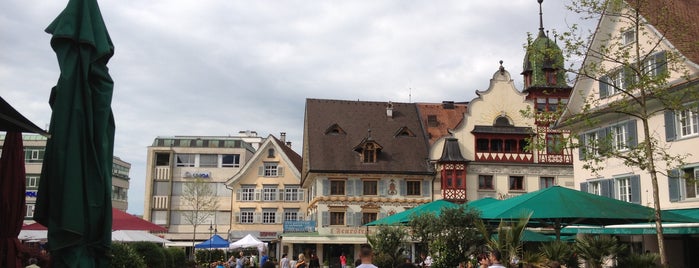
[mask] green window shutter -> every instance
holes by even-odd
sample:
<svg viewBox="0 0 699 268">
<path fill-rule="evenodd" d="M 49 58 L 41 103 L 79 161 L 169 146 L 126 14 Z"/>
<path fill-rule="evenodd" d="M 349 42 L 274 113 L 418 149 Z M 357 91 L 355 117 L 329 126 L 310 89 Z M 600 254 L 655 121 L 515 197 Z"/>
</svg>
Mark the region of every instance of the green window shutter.
<svg viewBox="0 0 699 268">
<path fill-rule="evenodd" d="M 626 123 L 628 137 L 627 144 L 626 144 L 628 148 L 635 148 L 638 144 L 637 128 L 637 124 L 636 119 L 632 119 Z"/>
<path fill-rule="evenodd" d="M 609 87 L 610 80 L 608 76 L 601 76 L 599 80 L 599 94 L 601 99 L 607 97 L 609 93 L 608 87 Z"/>
<path fill-rule="evenodd" d="M 665 129 L 666 141 L 674 141 L 676 138 L 675 114 L 674 111 L 669 110 L 664 112 Z"/>
<path fill-rule="evenodd" d="M 680 180 L 679 171 L 678 169 L 674 169 L 669 171 L 668 172 L 668 184 L 670 201 L 675 202 L 680 201 L 681 196 L 680 195 Z"/>
<path fill-rule="evenodd" d="M 655 65 L 656 70 L 656 74 L 661 75 L 667 75 L 668 70 L 667 69 L 667 56 L 665 51 L 662 51 L 654 55 L 655 59 L 656 67 Z"/>
<path fill-rule="evenodd" d="M 579 160 L 585 160 L 585 151 L 586 153 L 585 146 L 585 136 L 586 135 L 582 134 L 578 136 L 578 146 Z"/>
<path fill-rule="evenodd" d="M 605 127 L 598 130 L 597 131 L 597 140 L 596 144 L 598 152 L 602 154 L 608 153 L 611 143 L 609 138 L 610 138 L 608 134 L 610 133 L 609 129 L 611 129 L 609 127 Z"/>
<path fill-rule="evenodd" d="M 640 176 L 638 175 L 632 175 L 629 180 L 631 188 L 631 196 L 630 200 L 632 203 L 641 204 L 641 193 Z"/>
<path fill-rule="evenodd" d="M 603 196 L 613 198 L 612 191 L 613 190 L 612 187 L 611 179 L 607 179 L 605 180 L 599 181 L 600 189 L 600 195 Z"/>
</svg>

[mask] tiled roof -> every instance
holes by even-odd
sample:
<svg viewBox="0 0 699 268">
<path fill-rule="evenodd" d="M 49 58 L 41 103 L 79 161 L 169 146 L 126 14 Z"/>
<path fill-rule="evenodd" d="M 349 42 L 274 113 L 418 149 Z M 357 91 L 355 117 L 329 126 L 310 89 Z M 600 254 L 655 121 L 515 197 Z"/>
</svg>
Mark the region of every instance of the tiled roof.
<svg viewBox="0 0 699 268">
<path fill-rule="evenodd" d="M 279 147 L 281 147 L 284 153 L 290 160 L 297 170 L 300 171 L 302 170 L 302 157 L 297 153 L 289 146 L 277 138 L 273 136 L 273 141 L 278 144 Z"/>
<path fill-rule="evenodd" d="M 422 122 L 422 123 L 425 128 L 431 145 L 440 138 L 450 135 L 449 130 L 454 129 L 461 123 L 464 117 L 464 114 L 467 110 L 467 103 L 462 103 L 445 102 L 443 103 L 416 103 Z M 437 122 L 429 122 L 429 117 L 433 115 Z"/>
<path fill-rule="evenodd" d="M 303 174 L 310 172 L 365 173 L 404 174 L 428 174 L 430 170 L 427 164 L 428 152 L 428 144 L 422 128 L 415 104 L 407 103 L 393 103 L 393 117 L 387 116 L 387 110 L 388 102 L 378 102 L 314 99 L 307 99 L 306 103 L 304 135 L 304 167 Z M 362 163 L 359 152 L 352 150 L 370 135 L 371 139 L 382 147 L 375 163 Z M 395 135 L 404 127 L 414 134 L 409 136 Z M 342 130 L 337 132 L 327 131 L 338 128 Z"/>
<path fill-rule="evenodd" d="M 662 34 L 685 56 L 694 63 L 699 64 L 699 0 L 647 0 L 641 2 L 639 12 Z M 632 7 L 637 6 L 636 1 L 627 1 Z"/>
</svg>

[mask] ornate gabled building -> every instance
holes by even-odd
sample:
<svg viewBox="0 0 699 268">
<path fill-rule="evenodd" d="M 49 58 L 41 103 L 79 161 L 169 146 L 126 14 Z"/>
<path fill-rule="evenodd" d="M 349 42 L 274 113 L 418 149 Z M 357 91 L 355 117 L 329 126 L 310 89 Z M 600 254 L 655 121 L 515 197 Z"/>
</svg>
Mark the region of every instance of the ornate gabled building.
<svg viewBox="0 0 699 268">
<path fill-rule="evenodd" d="M 460 202 L 488 197 L 506 198 L 556 185 L 574 188 L 572 169 L 572 150 L 564 148 L 564 140 L 569 138 L 568 131 L 550 129 L 568 100 L 571 89 L 566 83 L 563 63 L 564 59 L 560 48 L 545 33 L 541 16 L 538 36 L 528 45 L 523 66 L 524 89 L 520 91 L 516 89 L 508 71 L 501 65 L 491 79 L 489 88 L 483 91 L 476 91 L 477 97 L 468 103 L 458 126 L 448 130 L 450 134 L 440 138 L 434 142 L 430 150 L 430 159 L 436 166 L 437 176 L 441 181 L 434 197 Z"/>
<path fill-rule="evenodd" d="M 308 202 L 305 190 L 300 185 L 302 160 L 300 155 L 292 150 L 290 142 L 286 142 L 286 133 L 281 133 L 279 139 L 270 134 L 260 145 L 258 149 L 234 176 L 230 177 L 225 184 L 233 193 L 231 200 L 232 222 L 228 231 L 228 240 L 232 242 L 239 240 L 249 234 L 264 242 L 275 242 L 284 231 L 284 227 L 305 220 L 305 212 Z M 279 259 L 282 257 L 275 255 L 278 251 L 276 243 L 269 243 L 269 255 Z"/>
<path fill-rule="evenodd" d="M 285 253 L 315 252 L 321 259 L 336 263 L 336 259 L 343 251 L 351 260 L 358 257 L 359 245 L 367 243 L 365 235 L 367 229 L 364 224 L 386 216 L 433 200 L 433 185 L 434 173 L 428 160 L 428 142 L 415 104 L 405 103 L 307 99 L 304 119 L 302 185 L 308 191 L 309 201 L 307 212 L 309 219 L 316 222 L 315 232 L 285 233 L 282 240 L 282 246 L 289 245 L 293 250 Z"/>
</svg>

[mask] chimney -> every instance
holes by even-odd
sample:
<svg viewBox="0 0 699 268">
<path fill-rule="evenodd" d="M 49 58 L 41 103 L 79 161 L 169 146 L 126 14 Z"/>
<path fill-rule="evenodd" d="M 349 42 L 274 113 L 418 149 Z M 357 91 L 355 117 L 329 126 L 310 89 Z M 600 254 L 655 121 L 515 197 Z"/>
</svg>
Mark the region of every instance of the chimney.
<svg viewBox="0 0 699 268">
<path fill-rule="evenodd" d="M 285 143 L 286 141 L 286 132 L 280 132 L 280 139 L 282 143 Z"/>
<path fill-rule="evenodd" d="M 290 148 L 292 148 L 292 142 L 288 141 L 290 142 L 286 142 L 286 146 Z"/>
<path fill-rule="evenodd" d="M 393 106 L 392 102 L 389 101 L 386 109 L 386 113 L 388 118 L 392 118 L 393 116 Z"/>
<path fill-rule="evenodd" d="M 455 107 L 454 105 L 454 101 L 443 101 L 442 104 L 443 104 L 443 108 L 446 109 L 454 109 Z"/>
</svg>

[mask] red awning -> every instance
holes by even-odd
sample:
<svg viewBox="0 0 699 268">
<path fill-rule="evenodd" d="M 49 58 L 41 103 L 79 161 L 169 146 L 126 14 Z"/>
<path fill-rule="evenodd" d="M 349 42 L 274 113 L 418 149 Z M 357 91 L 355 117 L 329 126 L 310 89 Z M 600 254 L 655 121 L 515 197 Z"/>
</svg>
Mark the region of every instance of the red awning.
<svg viewBox="0 0 699 268">
<path fill-rule="evenodd" d="M 162 227 L 138 217 L 132 215 L 117 209 L 112 208 L 112 230 L 141 230 L 155 232 L 167 232 L 167 228 Z M 22 227 L 22 230 L 46 230 L 48 228 L 38 223 L 33 223 Z"/>
</svg>

